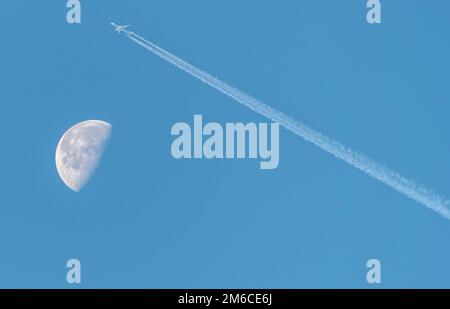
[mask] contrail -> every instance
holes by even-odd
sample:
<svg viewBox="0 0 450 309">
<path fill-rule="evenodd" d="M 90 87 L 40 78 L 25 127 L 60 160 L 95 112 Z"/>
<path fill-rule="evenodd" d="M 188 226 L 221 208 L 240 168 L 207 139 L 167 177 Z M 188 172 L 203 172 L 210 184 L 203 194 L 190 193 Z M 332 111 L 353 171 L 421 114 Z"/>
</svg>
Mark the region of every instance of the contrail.
<svg viewBox="0 0 450 309">
<path fill-rule="evenodd" d="M 352 166 L 428 208 L 435 211 L 450 221 L 450 202 L 447 198 L 442 197 L 435 193 L 430 189 L 425 188 L 411 180 L 405 178 L 395 171 L 377 163 L 368 157 L 353 150 L 313 129 L 264 103 L 216 78 L 202 70 L 192 65 L 132 32 L 124 30 L 124 32 L 128 38 L 148 50 L 182 70 L 258 113 L 279 124 L 288 130 Z"/>
</svg>

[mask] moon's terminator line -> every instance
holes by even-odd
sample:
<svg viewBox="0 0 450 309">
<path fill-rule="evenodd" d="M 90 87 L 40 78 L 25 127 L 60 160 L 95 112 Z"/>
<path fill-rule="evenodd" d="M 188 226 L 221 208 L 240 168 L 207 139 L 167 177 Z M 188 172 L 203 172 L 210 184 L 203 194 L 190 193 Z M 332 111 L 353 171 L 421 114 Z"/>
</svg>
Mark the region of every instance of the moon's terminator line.
<svg viewBox="0 0 450 309">
<path fill-rule="evenodd" d="M 342 160 L 347 163 L 426 207 L 437 212 L 445 218 L 450 220 L 450 204 L 449 200 L 436 194 L 430 189 L 425 188 L 411 180 L 405 178 L 395 171 L 386 167 L 330 138 L 266 104 L 216 78 L 159 47 L 133 32 L 126 30 L 122 30 L 123 33 L 131 40 L 182 70 L 242 104 L 254 111 L 281 125 L 290 131 L 323 150 Z"/>
</svg>

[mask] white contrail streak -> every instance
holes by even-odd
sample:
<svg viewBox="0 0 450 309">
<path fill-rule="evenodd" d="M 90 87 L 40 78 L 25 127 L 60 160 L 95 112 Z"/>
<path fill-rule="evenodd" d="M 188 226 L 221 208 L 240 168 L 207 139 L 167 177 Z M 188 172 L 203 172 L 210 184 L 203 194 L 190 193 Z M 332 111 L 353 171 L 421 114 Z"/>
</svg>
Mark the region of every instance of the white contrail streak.
<svg viewBox="0 0 450 309">
<path fill-rule="evenodd" d="M 358 169 L 421 204 L 435 211 L 444 217 L 450 220 L 450 202 L 445 198 L 438 195 L 431 190 L 423 187 L 410 180 L 406 179 L 395 171 L 377 163 L 369 158 L 355 151 L 311 128 L 264 103 L 218 79 L 188 63 L 145 39 L 135 33 L 126 31 L 125 34 L 131 40 L 165 60 L 198 79 L 258 113 L 279 124 L 300 137 Z"/>
</svg>

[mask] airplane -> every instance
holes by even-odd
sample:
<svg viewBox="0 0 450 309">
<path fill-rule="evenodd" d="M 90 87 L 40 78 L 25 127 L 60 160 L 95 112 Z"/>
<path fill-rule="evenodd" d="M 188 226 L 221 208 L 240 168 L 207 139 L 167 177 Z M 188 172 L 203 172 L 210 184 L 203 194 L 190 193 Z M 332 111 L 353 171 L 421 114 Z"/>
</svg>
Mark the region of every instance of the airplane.
<svg viewBox="0 0 450 309">
<path fill-rule="evenodd" d="M 130 32 L 125 29 L 131 26 L 129 25 L 123 25 L 123 26 L 115 24 L 116 23 L 111 23 L 111 26 L 113 26 L 115 31 L 116 31 L 120 34 L 122 32 L 126 32 L 124 33 L 130 34 L 128 33 Z"/>
</svg>

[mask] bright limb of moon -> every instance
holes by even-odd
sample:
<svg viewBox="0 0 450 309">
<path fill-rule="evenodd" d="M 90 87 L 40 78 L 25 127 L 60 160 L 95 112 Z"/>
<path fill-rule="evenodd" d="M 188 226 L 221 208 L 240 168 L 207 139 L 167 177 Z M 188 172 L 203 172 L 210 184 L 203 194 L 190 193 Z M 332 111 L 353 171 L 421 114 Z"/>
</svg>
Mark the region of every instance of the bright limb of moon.
<svg viewBox="0 0 450 309">
<path fill-rule="evenodd" d="M 79 123 L 67 130 L 61 138 L 57 146 L 55 158 L 57 171 L 65 184 L 71 189 L 76 192 L 80 191 L 87 183 L 95 171 L 97 167 L 110 138 L 112 129 L 112 125 L 107 122 L 98 120 L 88 120 Z"/>
</svg>

